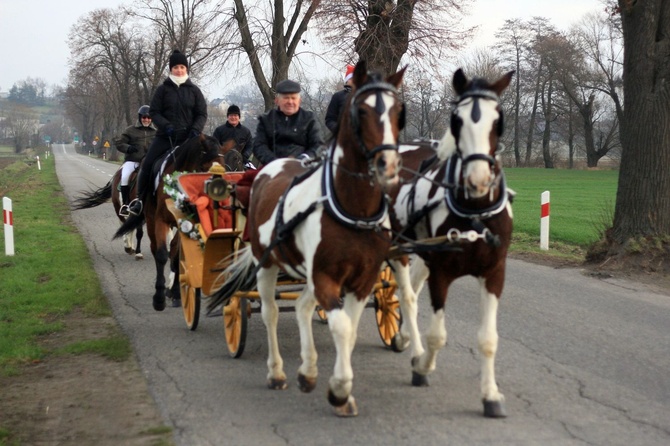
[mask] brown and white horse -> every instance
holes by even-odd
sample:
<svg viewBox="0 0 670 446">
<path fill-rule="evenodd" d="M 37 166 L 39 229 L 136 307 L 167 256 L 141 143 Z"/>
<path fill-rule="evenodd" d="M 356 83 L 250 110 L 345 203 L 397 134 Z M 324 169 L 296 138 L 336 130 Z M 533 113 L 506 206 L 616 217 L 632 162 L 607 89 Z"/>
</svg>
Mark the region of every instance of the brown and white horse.
<svg viewBox="0 0 670 446">
<path fill-rule="evenodd" d="M 178 306 L 180 297 L 179 280 L 174 279 L 178 272 L 179 248 L 178 237 L 171 237 L 171 228 L 176 228 L 176 222 L 174 216 L 168 209 L 165 201 L 167 197 L 163 189 L 163 175 L 178 171 L 195 171 L 206 172 L 214 162 L 224 163 L 224 156 L 227 151 L 232 150 L 234 144 L 230 144 L 226 147 L 221 147 L 216 139 L 203 133 L 198 137 L 192 138 L 175 148 L 163 158 L 163 168 L 156 185 L 155 194 L 148 194 L 144 204 L 143 213 L 139 216 L 130 216 L 124 224 L 115 233 L 114 238 L 118 238 L 138 227 L 146 220 L 147 231 L 150 241 L 150 246 L 156 266 L 155 291 L 153 298 L 153 306 L 156 311 L 164 311 L 166 299 L 166 282 L 164 268 L 169 259 L 172 282 L 170 289 L 173 306 Z"/>
<path fill-rule="evenodd" d="M 118 215 L 122 204 L 119 190 L 119 186 L 121 178 L 121 169 L 118 169 L 106 185 L 99 189 L 83 193 L 83 194 L 75 199 L 72 209 L 77 210 L 93 208 L 107 202 L 111 199 L 117 217 L 122 225 L 128 218 Z M 124 249 L 127 254 L 134 255 L 136 260 L 141 260 L 144 258 L 141 252 L 141 241 L 143 237 L 143 226 L 139 225 L 135 230 L 131 231 L 123 236 Z M 136 180 L 137 170 L 131 174 L 130 181 L 131 186 L 130 195 L 131 200 L 136 197 Z"/>
<path fill-rule="evenodd" d="M 510 83 L 513 72 L 508 73 L 492 84 L 482 79 L 468 80 L 460 69 L 453 76 L 453 87 L 458 96 L 451 118 L 451 128 L 437 146 L 437 151 L 426 144 L 404 145 L 400 149 L 404 167 L 403 182 L 392 206 L 395 215 L 404 229 L 399 239 L 407 250 L 415 253 L 410 273 L 400 258 L 393 261 L 399 286 L 403 325 L 395 343 L 404 347 L 409 342 L 412 348 L 413 385 L 427 385 L 427 375 L 434 370 L 438 351 L 448 340 L 444 321 L 446 301 L 449 287 L 456 278 L 468 275 L 476 277 L 480 284 L 481 324 L 478 333 L 478 343 L 481 356 L 481 395 L 486 417 L 504 417 L 503 394 L 499 392 L 495 378 L 494 363 L 498 344 L 497 309 L 505 279 L 506 258 L 512 231 L 512 213 L 510 198 L 497 152 L 503 129 L 503 117 L 498 98 Z M 433 313 L 426 335 L 427 351 L 423 348 L 417 326 L 417 296 L 427 279 Z"/>
<path fill-rule="evenodd" d="M 396 91 L 403 79 L 404 69 L 383 80 L 378 74 L 367 73 L 365 62 L 359 62 L 354 71 L 353 88 L 342 114 L 338 133 L 323 161 L 312 168 L 294 159 L 277 159 L 260 170 L 253 183 L 248 217 L 252 245 L 242 250 L 237 261 L 224 271 L 226 282 L 210 303 L 209 308 L 214 309 L 236 290 L 249 289 L 256 285 L 262 301 L 262 317 L 267 329 L 269 348 L 267 383 L 271 389 L 285 389 L 287 385 L 277 338 L 278 308 L 275 298 L 276 281 L 280 270 L 294 278 L 306 280 L 306 285 L 295 305 L 300 334 L 302 363 L 297 373 L 300 391 L 309 392 L 315 388 L 317 379 L 317 356 L 312 335 L 312 317 L 317 304 L 327 312 L 327 319 L 337 353 L 333 374 L 329 381 L 328 399 L 338 416 L 357 416 L 357 406 L 351 393 L 353 382 L 351 359 L 361 315 L 391 245 L 390 224 L 385 189 L 398 182 L 399 160 L 397 140 L 404 121 L 404 109 Z"/>
</svg>

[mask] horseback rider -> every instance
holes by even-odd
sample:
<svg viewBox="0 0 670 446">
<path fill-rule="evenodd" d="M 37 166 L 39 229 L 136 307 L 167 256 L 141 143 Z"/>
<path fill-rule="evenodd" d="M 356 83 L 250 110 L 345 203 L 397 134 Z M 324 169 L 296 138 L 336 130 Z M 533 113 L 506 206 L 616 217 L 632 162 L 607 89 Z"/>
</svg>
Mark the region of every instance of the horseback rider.
<svg viewBox="0 0 670 446">
<path fill-rule="evenodd" d="M 158 130 L 155 137 L 141 166 L 137 182 L 137 197 L 129 206 L 130 214 L 139 215 L 143 208 L 143 201 L 146 197 L 149 186 L 153 165 L 158 158 L 171 149 L 181 144 L 190 138 L 199 136 L 203 130 L 207 119 L 207 105 L 202 92 L 190 79 L 188 73 L 188 60 L 184 54 L 175 49 L 169 58 L 169 67 L 170 73 L 167 79 L 157 88 L 151 101 L 150 114 Z"/>
<path fill-rule="evenodd" d="M 276 108 L 258 117 L 258 123 L 253 148 L 253 154 L 264 166 L 277 158 L 291 157 L 309 159 L 314 159 L 323 144 L 323 140 L 320 127 L 313 112 L 301 108 L 300 84 L 291 80 L 285 80 L 278 83 L 276 87 L 277 95 L 275 99 Z"/>
<path fill-rule="evenodd" d="M 156 129 L 153 125 L 149 111 L 150 107 L 147 105 L 142 105 L 138 111 L 138 121 L 133 125 L 126 128 L 120 136 L 115 139 L 115 146 L 118 151 L 125 154 L 124 162 L 121 168 L 121 175 L 120 186 L 122 201 L 122 205 L 119 211 L 119 216 L 126 217 L 129 215 L 128 207 L 130 200 L 130 187 L 129 182 L 131 174 L 139 167 L 140 163 L 147 153 L 149 147 L 156 133 Z"/>
</svg>

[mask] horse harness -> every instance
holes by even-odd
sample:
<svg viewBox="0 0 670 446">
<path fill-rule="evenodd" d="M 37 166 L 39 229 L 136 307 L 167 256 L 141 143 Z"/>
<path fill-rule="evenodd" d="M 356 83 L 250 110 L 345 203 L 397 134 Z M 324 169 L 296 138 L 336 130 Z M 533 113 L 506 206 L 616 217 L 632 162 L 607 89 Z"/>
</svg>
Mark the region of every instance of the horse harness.
<svg viewBox="0 0 670 446">
<path fill-rule="evenodd" d="M 285 263 L 290 263 L 286 254 L 283 249 L 284 243 L 298 225 L 314 212 L 319 204 L 323 204 L 325 212 L 338 223 L 343 226 L 354 230 L 381 231 L 391 229 L 381 226 L 389 213 L 389 199 L 385 193 L 382 197 L 379 210 L 371 217 L 362 218 L 349 215 L 337 200 L 333 182 L 333 160 L 336 143 L 334 139 L 328 150 L 328 154 L 318 163 L 314 167 L 293 179 L 278 201 L 275 222 L 275 237 L 265 249 L 254 271 L 254 275 L 267 260 L 272 250 L 277 247 Z M 383 113 L 383 102 L 380 97 L 382 91 L 389 91 L 397 95 L 396 87 L 388 83 L 376 80 L 371 83 L 367 84 L 356 90 L 352 99 L 350 109 L 352 126 L 354 130 L 360 150 L 368 163 L 369 169 L 368 175 L 372 176 L 372 160 L 377 153 L 386 150 L 398 150 L 397 145 L 381 144 L 368 151 L 360 134 L 357 99 L 364 93 L 375 90 L 378 96 L 376 103 L 376 110 L 378 114 Z M 284 221 L 284 208 L 286 199 L 291 189 L 304 181 L 317 171 L 323 165 L 323 171 L 321 181 L 322 195 L 304 210 L 296 214 L 288 221 Z M 404 108 L 400 118 L 404 120 Z M 292 269 L 297 272 L 304 277 L 297 268 Z M 360 174 L 344 171 L 355 176 Z"/>
<path fill-rule="evenodd" d="M 496 163 L 495 156 L 500 148 L 497 144 L 494 155 L 482 154 L 474 154 L 464 157 L 459 145 L 459 137 L 462 120 L 453 109 L 451 121 L 451 129 L 456 141 L 456 151 L 443 164 L 446 175 L 446 180 L 437 184 L 445 189 L 443 200 L 450 213 L 470 222 L 472 229 L 468 231 L 461 231 L 455 228 L 448 229 L 447 235 L 416 241 L 406 236 L 406 232 L 411 231 L 418 223 L 427 218 L 432 211 L 439 206 L 442 200 L 430 202 L 418 210 L 414 209 L 417 180 L 415 179 L 408 198 L 408 223 L 400 233 L 396 234 L 396 239 L 401 239 L 405 242 L 396 246 L 397 251 L 403 254 L 441 250 L 460 250 L 455 244 L 464 240 L 471 243 L 482 240 L 494 247 L 500 246 L 499 236 L 491 232 L 482 221 L 490 219 L 502 212 L 513 199 L 514 193 L 507 188 L 504 174 L 501 170 L 490 186 L 490 195 L 492 203 L 481 209 L 468 207 L 458 201 L 457 194 L 460 188 L 459 183 L 461 172 L 469 162 L 480 160 L 487 161 L 492 169 Z M 468 98 L 474 99 L 471 119 L 477 123 L 481 115 L 478 100 L 482 98 L 499 101 L 499 97 L 489 90 L 477 89 L 460 95 L 455 105 Z M 435 156 L 423 161 L 418 174 L 425 179 L 425 173 L 432 168 L 441 168 L 439 159 Z M 502 110 L 496 129 L 497 136 L 502 136 Z M 498 197 L 493 201 L 493 192 L 495 188 L 499 189 Z M 464 187 L 466 203 L 468 200 L 467 191 Z"/>
</svg>

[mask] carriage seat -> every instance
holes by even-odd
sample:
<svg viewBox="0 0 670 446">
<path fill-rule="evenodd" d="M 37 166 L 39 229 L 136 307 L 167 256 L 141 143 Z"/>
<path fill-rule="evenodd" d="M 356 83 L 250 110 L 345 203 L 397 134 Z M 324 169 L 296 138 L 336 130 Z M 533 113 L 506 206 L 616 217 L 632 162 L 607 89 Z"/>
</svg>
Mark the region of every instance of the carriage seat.
<svg viewBox="0 0 670 446">
<path fill-rule="evenodd" d="M 233 221 L 233 210 L 223 208 L 231 205 L 231 199 L 229 198 L 218 202 L 219 206 L 217 209 L 214 208 L 214 201 L 205 193 L 205 182 L 212 177 L 211 173 L 189 173 L 183 174 L 178 177 L 178 182 L 180 190 L 185 194 L 187 200 L 193 204 L 197 209 L 199 221 L 207 237 L 215 230 L 220 229 L 232 229 Z M 226 172 L 222 177 L 230 184 L 235 184 L 242 176 L 244 172 Z M 214 218 L 216 210 L 216 224 Z"/>
</svg>

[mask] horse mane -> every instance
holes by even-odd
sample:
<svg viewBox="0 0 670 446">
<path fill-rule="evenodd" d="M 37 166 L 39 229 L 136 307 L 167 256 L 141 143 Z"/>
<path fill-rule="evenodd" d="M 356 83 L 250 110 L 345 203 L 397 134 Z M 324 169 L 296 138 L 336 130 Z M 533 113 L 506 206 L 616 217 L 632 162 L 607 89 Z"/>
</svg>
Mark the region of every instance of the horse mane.
<svg viewBox="0 0 670 446">
<path fill-rule="evenodd" d="M 219 145 L 215 138 L 201 133 L 200 137 L 189 139 L 177 148 L 174 155 L 174 162 L 175 170 L 182 171 L 187 171 L 198 170 L 199 166 L 215 159 L 219 156 Z"/>
<path fill-rule="evenodd" d="M 443 137 L 439 142 L 436 150 L 438 158 L 443 161 L 449 158 L 456 150 L 456 141 L 450 129 L 448 129 Z"/>
</svg>

